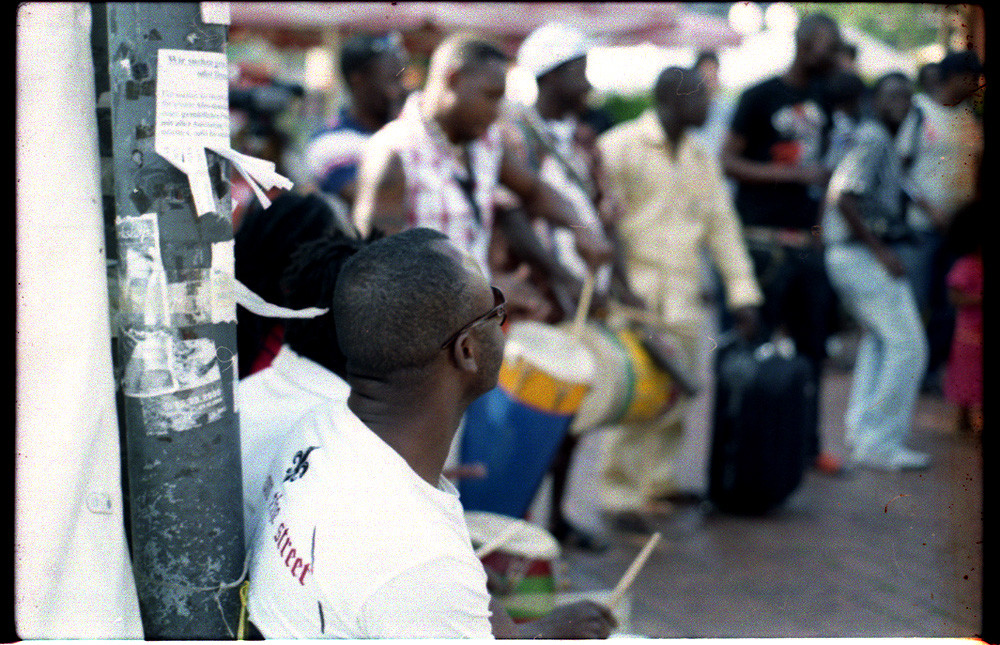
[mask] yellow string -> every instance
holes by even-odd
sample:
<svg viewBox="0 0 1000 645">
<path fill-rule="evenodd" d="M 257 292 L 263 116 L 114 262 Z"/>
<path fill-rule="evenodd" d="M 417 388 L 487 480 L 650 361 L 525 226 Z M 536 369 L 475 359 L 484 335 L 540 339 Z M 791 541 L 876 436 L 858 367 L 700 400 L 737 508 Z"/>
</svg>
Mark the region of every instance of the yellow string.
<svg viewBox="0 0 1000 645">
<path fill-rule="evenodd" d="M 248 628 L 248 618 L 247 613 L 248 591 L 249 581 L 244 581 L 240 586 L 239 591 L 240 605 L 240 609 L 237 633 L 237 640 L 246 640 L 246 636 Z"/>
</svg>

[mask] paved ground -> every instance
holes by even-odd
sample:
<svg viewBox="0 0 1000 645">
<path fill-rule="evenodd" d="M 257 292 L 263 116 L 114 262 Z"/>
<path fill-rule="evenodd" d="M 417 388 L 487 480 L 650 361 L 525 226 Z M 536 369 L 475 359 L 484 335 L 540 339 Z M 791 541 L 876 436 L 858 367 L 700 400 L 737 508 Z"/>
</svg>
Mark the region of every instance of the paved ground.
<svg viewBox="0 0 1000 645">
<path fill-rule="evenodd" d="M 663 638 L 704 637 L 960 637 L 981 634 L 983 611 L 982 449 L 980 441 L 951 430 L 946 403 L 938 397 L 921 397 L 911 446 L 931 453 L 936 461 L 928 471 L 897 474 L 863 471 L 841 479 L 812 473 L 780 512 L 759 519 L 722 516 L 703 504 L 684 505 L 654 523 L 664 537 L 630 590 L 629 634 Z M 568 549 L 563 554 L 572 588 L 580 592 L 612 588 L 646 541 L 641 535 L 608 533 L 613 548 L 600 555 Z M 567 505 L 568 515 L 594 528 L 597 516 L 592 491 L 586 486 L 596 460 L 594 444 L 580 444 Z M 823 431 L 827 446 L 842 452 L 839 422 L 849 389 L 849 374 L 842 369 L 829 368 L 823 392 Z"/>
</svg>

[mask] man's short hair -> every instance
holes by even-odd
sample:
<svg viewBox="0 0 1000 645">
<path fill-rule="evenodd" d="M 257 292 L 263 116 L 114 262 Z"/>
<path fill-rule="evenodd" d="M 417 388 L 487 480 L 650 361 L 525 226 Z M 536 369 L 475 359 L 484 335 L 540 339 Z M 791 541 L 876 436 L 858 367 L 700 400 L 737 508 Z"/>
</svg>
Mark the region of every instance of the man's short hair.
<svg viewBox="0 0 1000 645">
<path fill-rule="evenodd" d="M 900 71 L 890 71 L 879 77 L 872 86 L 872 96 L 876 96 L 887 82 L 895 80 L 908 85 L 912 85 L 912 81 L 908 75 Z"/>
<path fill-rule="evenodd" d="M 657 103 L 663 100 L 670 102 L 676 102 L 679 97 L 688 95 L 697 91 L 703 81 L 694 69 L 688 69 L 677 66 L 671 66 L 662 70 L 657 77 L 653 86 L 652 97 Z"/>
<path fill-rule="evenodd" d="M 510 63 L 510 57 L 495 44 L 484 38 L 470 33 L 459 32 L 449 36 L 440 43 L 432 55 L 430 63 L 430 75 L 443 75 L 452 71 L 462 72 L 476 69 L 491 61 Z"/>
<path fill-rule="evenodd" d="M 983 72 L 983 67 L 977 54 L 972 49 L 948 53 L 939 63 L 939 74 L 942 81 L 946 80 L 956 75 L 964 74 L 968 73 L 973 74 L 979 74 Z"/>
<path fill-rule="evenodd" d="M 801 43 L 809 39 L 820 29 L 828 29 L 833 33 L 839 35 L 839 25 L 836 20 L 826 13 L 816 12 L 804 16 L 799 22 L 795 32 L 795 39 L 797 43 Z"/>
<path fill-rule="evenodd" d="M 718 54 L 713 50 L 700 50 L 697 55 L 693 67 L 696 69 L 706 62 L 711 62 L 717 66 L 721 63 Z"/>
<path fill-rule="evenodd" d="M 449 239 L 439 231 L 423 228 L 415 228 L 373 242 L 347 260 L 342 267 L 336 283 L 333 307 L 340 347 L 346 359 L 348 374 L 371 377 L 383 377 L 397 371 L 425 367 L 441 350 L 441 343 L 469 317 L 468 275 L 460 263 L 440 250 L 435 244 Z"/>
<path fill-rule="evenodd" d="M 340 68 L 342 76 L 346 81 L 352 74 L 358 71 L 365 71 L 374 60 L 388 52 L 397 51 L 402 51 L 401 39 L 398 33 L 380 34 L 382 35 L 364 34 L 357 34 L 347 39 L 342 46 L 340 56 Z"/>
<path fill-rule="evenodd" d="M 829 78 L 825 87 L 825 95 L 828 106 L 833 107 L 845 103 L 858 100 L 864 95 L 866 88 L 865 84 L 859 75 L 853 72 L 846 71 L 837 72 Z"/>
</svg>

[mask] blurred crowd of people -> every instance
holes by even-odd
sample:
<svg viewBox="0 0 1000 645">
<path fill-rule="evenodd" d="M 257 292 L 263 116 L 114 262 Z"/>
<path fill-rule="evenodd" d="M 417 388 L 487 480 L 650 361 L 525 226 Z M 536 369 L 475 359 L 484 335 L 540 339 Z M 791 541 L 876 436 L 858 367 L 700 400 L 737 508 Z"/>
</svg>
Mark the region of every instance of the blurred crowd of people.
<svg viewBox="0 0 1000 645">
<path fill-rule="evenodd" d="M 572 320 L 581 305 L 595 318 L 619 309 L 670 333 L 680 348 L 683 371 L 708 384 L 717 336 L 728 331 L 753 343 L 787 337 L 808 360 L 818 389 L 833 337 L 855 328 L 859 336 L 849 405 L 842 424 L 848 454 L 843 461 L 820 441 L 818 405 L 810 411 L 806 463 L 827 474 L 861 466 L 892 471 L 930 467 L 930 458 L 906 445 L 920 390 L 939 387 L 956 408 L 961 429 L 982 431 L 982 201 L 983 127 L 971 101 L 982 85 L 983 66 L 972 51 L 954 52 L 923 68 L 917 80 L 895 71 L 868 83 L 856 69 L 857 49 L 843 40 L 837 22 L 820 12 L 802 17 L 795 33 L 795 56 L 787 70 L 745 89 L 732 107 L 719 101 L 718 55 L 704 51 L 693 66 L 664 68 L 649 91 L 650 109 L 620 124 L 592 106 L 585 65 L 592 38 L 566 24 L 546 24 L 527 37 L 513 57 L 487 39 L 465 33 L 447 36 L 434 52 L 422 88 L 406 87 L 408 56 L 397 34 L 356 35 L 343 42 L 339 72 L 350 100 L 298 153 L 311 180 L 265 206 L 235 189 L 236 277 L 268 301 L 295 309 L 322 306 L 330 311 L 314 319 L 269 319 L 239 310 L 239 366 L 248 544 L 276 543 L 282 559 L 260 560 L 257 580 L 284 579 L 273 588 L 251 586 L 251 618 L 265 634 L 318 635 L 333 625 L 364 619 L 374 635 L 403 634 L 385 614 L 393 603 L 411 610 L 435 586 L 427 568 L 387 583 L 386 606 L 314 608 L 302 597 L 285 613 L 281 603 L 313 569 L 284 560 L 290 526 L 301 557 L 312 517 L 308 498 L 294 502 L 309 521 L 290 517 L 275 489 L 293 497 L 289 474 L 280 485 L 263 470 L 293 421 L 317 405 L 342 402 L 360 387 L 379 428 L 390 418 L 408 427 L 428 411 L 405 397 L 425 396 L 428 406 L 451 401 L 449 447 L 433 443 L 434 468 L 414 451 L 419 441 L 401 431 L 378 433 L 428 482 L 466 476 L 455 455 L 455 436 L 469 398 L 495 385 L 500 350 L 478 337 L 492 320 L 532 320 L 555 326 Z M 418 331 L 402 332 L 390 318 L 347 322 L 352 342 L 338 336 L 339 274 L 355 256 L 411 229 L 435 229 L 458 251 L 480 314 L 444 343 L 458 376 L 435 367 L 434 378 L 455 378 L 461 389 L 424 384 Z M 694 394 L 681 415 L 621 426 L 601 467 L 602 503 L 610 519 L 634 526 L 684 493 L 705 494 L 703 440 L 711 431 L 710 386 Z M 406 289 L 382 287 L 380 293 L 451 329 L 473 314 L 438 280 L 452 272 L 431 270 L 409 274 Z M 465 561 L 445 567 L 460 581 L 431 616 L 461 634 L 481 634 L 487 604 Z M 562 514 L 562 494 L 577 437 L 569 435 L 554 458 L 550 529 L 557 538 L 599 548 L 599 538 L 572 526 Z M 504 101 L 511 64 L 531 72 L 539 92 L 531 106 Z M 589 605 L 561 618 L 589 623 L 588 635 L 605 635 L 613 619 Z M 308 435 L 294 459 L 304 465 L 317 435 Z M 382 355 L 396 351 L 413 361 L 388 368 Z M 350 343 L 397 343 L 397 347 L 364 351 Z M 572 630 L 542 625 L 535 634 L 573 634 Z M 378 407 L 379 396 L 408 404 Z M 281 160 L 280 150 L 249 151 Z M 276 515 L 286 531 L 271 536 Z M 346 594 L 332 581 L 323 593 Z M 684 477 L 682 463 L 699 465 Z M 367 303 L 377 313 L 389 305 Z"/>
</svg>

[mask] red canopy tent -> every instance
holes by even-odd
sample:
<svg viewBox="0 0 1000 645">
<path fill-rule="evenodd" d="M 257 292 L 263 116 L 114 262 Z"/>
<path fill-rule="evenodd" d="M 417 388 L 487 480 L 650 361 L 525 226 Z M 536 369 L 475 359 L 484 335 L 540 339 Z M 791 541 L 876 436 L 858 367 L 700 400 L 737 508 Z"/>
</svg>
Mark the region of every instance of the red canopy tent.
<svg viewBox="0 0 1000 645">
<path fill-rule="evenodd" d="M 340 3 L 330 2 L 255 3 L 234 2 L 230 4 L 232 25 L 254 28 L 317 29 L 339 28 L 350 31 L 429 31 L 444 33 L 466 29 L 487 33 L 513 46 L 534 29 L 548 21 L 564 21 L 599 38 L 609 45 L 625 45 L 645 42 L 668 47 L 722 48 L 739 45 L 740 37 L 723 18 L 693 12 L 680 3 L 654 3 L 648 2 L 596 3 L 403 2 Z"/>
</svg>

